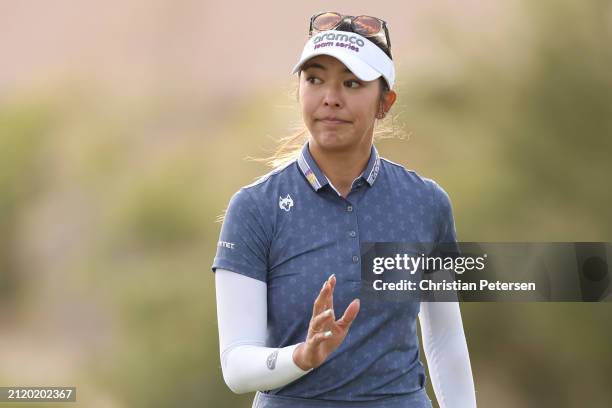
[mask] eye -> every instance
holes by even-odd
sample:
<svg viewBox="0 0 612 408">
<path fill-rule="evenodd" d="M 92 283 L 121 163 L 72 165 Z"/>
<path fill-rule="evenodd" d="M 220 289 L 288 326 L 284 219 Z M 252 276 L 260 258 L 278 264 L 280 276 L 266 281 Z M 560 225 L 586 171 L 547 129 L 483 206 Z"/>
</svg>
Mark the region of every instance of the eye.
<svg viewBox="0 0 612 408">
<path fill-rule="evenodd" d="M 359 81 L 355 80 L 348 80 L 343 84 L 349 88 L 355 89 L 361 86 L 361 84 Z"/>
<path fill-rule="evenodd" d="M 314 85 L 321 83 L 321 80 L 319 78 L 312 76 L 308 76 L 306 79 L 306 81 Z"/>
</svg>

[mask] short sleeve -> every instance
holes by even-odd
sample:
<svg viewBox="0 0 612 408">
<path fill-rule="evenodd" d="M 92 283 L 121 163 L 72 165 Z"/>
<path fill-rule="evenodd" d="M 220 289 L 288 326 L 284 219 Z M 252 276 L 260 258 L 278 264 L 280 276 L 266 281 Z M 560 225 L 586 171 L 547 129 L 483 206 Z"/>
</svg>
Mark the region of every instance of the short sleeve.
<svg viewBox="0 0 612 408">
<path fill-rule="evenodd" d="M 437 249 L 436 251 L 438 255 L 445 256 L 456 256 L 460 254 L 457 242 L 455 225 L 451 202 L 449 197 L 445 190 L 440 187 L 437 183 L 432 182 L 434 190 L 434 197 L 433 197 L 437 211 Z"/>
<path fill-rule="evenodd" d="M 263 223 L 264 219 L 260 214 L 255 202 L 247 189 L 243 188 L 233 196 L 227 209 L 217 244 L 217 251 L 212 267 L 213 273 L 218 268 L 229 270 L 261 281 L 267 282 L 267 261 L 270 241 L 269 236 Z"/>
</svg>

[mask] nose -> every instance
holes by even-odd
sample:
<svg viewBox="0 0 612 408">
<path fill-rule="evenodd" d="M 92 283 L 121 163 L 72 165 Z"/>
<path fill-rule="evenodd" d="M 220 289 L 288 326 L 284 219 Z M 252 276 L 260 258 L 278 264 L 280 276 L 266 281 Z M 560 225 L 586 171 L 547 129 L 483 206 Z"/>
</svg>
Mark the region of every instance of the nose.
<svg viewBox="0 0 612 408">
<path fill-rule="evenodd" d="M 339 108 L 343 105 L 339 90 L 335 87 L 329 87 L 326 91 L 324 96 L 324 100 L 323 101 L 325 106 L 329 106 Z"/>
</svg>

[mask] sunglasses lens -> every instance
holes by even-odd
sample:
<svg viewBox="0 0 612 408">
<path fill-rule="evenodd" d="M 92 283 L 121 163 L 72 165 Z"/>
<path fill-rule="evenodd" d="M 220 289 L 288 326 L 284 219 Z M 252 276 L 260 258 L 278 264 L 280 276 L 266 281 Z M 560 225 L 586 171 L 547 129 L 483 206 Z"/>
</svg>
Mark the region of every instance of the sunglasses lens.
<svg viewBox="0 0 612 408">
<path fill-rule="evenodd" d="M 361 35 L 367 36 L 371 36 L 380 32 L 382 28 L 381 22 L 377 19 L 373 17 L 367 16 L 358 16 L 353 22 L 354 28 L 357 33 Z"/>
<path fill-rule="evenodd" d="M 320 15 L 315 18 L 313 22 L 313 27 L 317 30 L 322 31 L 329 30 L 337 26 L 343 18 L 339 14 L 330 12 L 328 12 Z"/>
</svg>

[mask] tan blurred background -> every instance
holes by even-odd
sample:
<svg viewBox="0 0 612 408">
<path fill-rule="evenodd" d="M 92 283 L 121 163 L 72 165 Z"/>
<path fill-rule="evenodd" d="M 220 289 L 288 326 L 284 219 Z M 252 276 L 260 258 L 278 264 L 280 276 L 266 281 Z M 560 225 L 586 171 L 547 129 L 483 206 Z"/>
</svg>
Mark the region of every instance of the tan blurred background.
<svg viewBox="0 0 612 408">
<path fill-rule="evenodd" d="M 127 2 L 0 0 L 0 385 L 75 385 L 78 403 L 65 406 L 96 408 L 250 406 L 252 395 L 234 396 L 222 381 L 219 359 L 213 275 L 210 270 L 220 226 L 216 221 L 234 191 L 268 169 L 244 158 L 266 156 L 299 119 L 295 79 L 288 74 L 306 39 L 308 18 L 315 11 L 327 10 L 379 16 L 389 22 L 397 70 L 399 99 L 385 125 L 396 136 L 377 143 L 383 155 L 439 182 L 452 197 L 459 239 L 468 241 L 612 241 L 612 163 L 612 5 L 610 1 L 529 0 L 397 2 L 258 2 L 254 3 L 139 0 Z M 513 304 L 475 303 L 461 305 L 480 407 L 608 407 L 612 399 L 612 313 L 609 304 L 545 303 Z"/>
</svg>

